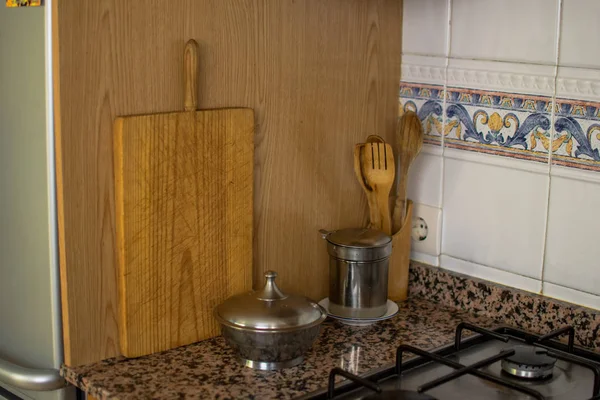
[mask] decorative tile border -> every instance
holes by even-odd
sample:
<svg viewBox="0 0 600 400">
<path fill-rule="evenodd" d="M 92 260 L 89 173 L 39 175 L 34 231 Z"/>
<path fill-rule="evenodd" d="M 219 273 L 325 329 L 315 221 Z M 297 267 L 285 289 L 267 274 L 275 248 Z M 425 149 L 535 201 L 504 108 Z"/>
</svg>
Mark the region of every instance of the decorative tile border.
<svg viewBox="0 0 600 400">
<path fill-rule="evenodd" d="M 552 93 L 554 89 L 554 80 L 553 76 L 530 73 L 518 73 L 502 71 L 495 71 L 466 68 L 448 67 L 448 84 L 451 85 L 492 89 L 512 90 L 527 93 L 545 94 Z"/>
<path fill-rule="evenodd" d="M 448 86 L 455 87 L 463 87 L 516 92 L 539 95 L 553 95 L 555 88 L 555 73 L 553 65 L 528 65 L 513 62 L 457 59 L 450 58 L 446 67 L 446 57 L 436 56 L 418 56 L 404 53 L 401 68 L 402 81 L 428 84 L 442 84 L 446 81 Z M 556 90 L 562 98 L 582 99 L 596 101 L 600 101 L 600 76 L 595 69 L 560 67 L 556 82 Z"/>
<path fill-rule="evenodd" d="M 441 139 L 443 122 L 442 118 L 443 112 L 443 95 L 444 93 L 443 86 L 431 85 L 410 85 L 402 84 L 400 87 L 400 101 L 401 113 L 408 110 L 416 112 L 423 124 L 424 130 L 424 142 L 431 144 L 441 144 Z"/>
<path fill-rule="evenodd" d="M 574 325 L 576 332 L 576 344 L 596 350 L 600 350 L 600 311 L 571 304 L 491 282 L 412 261 L 410 271 L 409 297 L 426 299 L 438 305 L 472 312 L 479 316 L 492 318 L 500 322 L 538 333 L 547 333 L 566 325 Z"/>
<path fill-rule="evenodd" d="M 564 96 L 573 98 L 584 99 L 584 98 L 594 100 L 600 98 L 600 81 L 593 79 L 577 78 L 577 79 L 566 77 L 562 77 L 559 75 L 557 82 L 557 89 L 559 93 Z"/>
<path fill-rule="evenodd" d="M 562 99 L 556 99 L 555 114 L 555 134 L 553 146 L 553 163 L 560 165 L 569 166 L 592 170 L 600 170 L 600 155 L 599 151 L 600 145 L 600 103 L 596 102 Z"/>
<path fill-rule="evenodd" d="M 526 97 L 522 95 L 509 95 L 505 93 L 495 92 L 477 91 L 466 89 L 451 89 L 447 91 L 446 125 L 445 129 L 447 135 L 445 140 L 448 146 L 467 150 L 480 151 L 543 162 L 547 162 L 549 142 L 549 132 L 551 116 L 551 98 L 535 96 Z"/>
<path fill-rule="evenodd" d="M 552 98 L 548 96 L 529 95 L 461 88 L 447 88 L 445 92 L 442 85 L 419 84 L 402 82 L 400 86 L 399 99 L 402 111 L 409 110 L 416 111 L 423 122 L 425 133 L 425 143 L 439 144 L 443 133 L 446 145 L 453 148 L 547 163 L 550 149 L 550 134 L 554 135 L 552 140 L 553 160 L 555 164 L 591 170 L 600 171 L 600 103 L 565 99 L 557 99 L 554 110 L 555 114 L 554 130 L 550 129 L 552 114 Z M 445 124 L 443 122 L 444 114 L 443 110 L 444 94 L 446 99 Z"/>
</svg>

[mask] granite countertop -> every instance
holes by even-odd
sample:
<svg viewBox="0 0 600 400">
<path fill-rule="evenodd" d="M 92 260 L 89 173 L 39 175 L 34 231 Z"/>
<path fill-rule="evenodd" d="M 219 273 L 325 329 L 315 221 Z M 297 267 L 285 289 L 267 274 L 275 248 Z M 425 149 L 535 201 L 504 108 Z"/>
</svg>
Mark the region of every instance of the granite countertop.
<svg viewBox="0 0 600 400">
<path fill-rule="evenodd" d="M 67 380 L 93 396 L 102 399 L 172 399 L 176 398 L 255 399 L 290 399 L 327 387 L 328 371 L 334 367 L 340 367 L 356 374 L 361 374 L 375 368 L 393 364 L 396 347 L 404 343 L 428 350 L 452 343 L 455 328 L 460 321 L 467 321 L 488 327 L 496 326 L 492 319 L 485 317 L 477 317 L 464 311 L 443 308 L 428 300 L 415 298 L 405 303 L 400 303 L 400 311 L 394 318 L 366 327 L 350 327 L 329 319 L 324 324 L 320 335 L 309 352 L 305 356 L 305 361 L 299 366 L 278 371 L 258 371 L 242 366 L 221 336 L 194 344 L 135 359 L 115 358 L 76 368 L 63 366 L 61 372 Z"/>
</svg>

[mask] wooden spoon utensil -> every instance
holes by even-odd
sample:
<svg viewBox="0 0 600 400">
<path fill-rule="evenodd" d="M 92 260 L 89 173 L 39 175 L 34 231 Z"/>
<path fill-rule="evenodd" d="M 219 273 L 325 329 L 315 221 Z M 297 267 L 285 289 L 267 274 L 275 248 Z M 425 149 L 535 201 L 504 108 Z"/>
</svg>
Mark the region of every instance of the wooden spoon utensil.
<svg viewBox="0 0 600 400">
<path fill-rule="evenodd" d="M 421 122 L 417 114 L 412 111 L 407 111 L 398 122 L 396 133 L 396 141 L 397 153 L 399 157 L 398 174 L 398 182 L 396 188 L 396 200 L 392 215 L 393 223 L 393 233 L 398 232 L 401 228 L 406 214 L 407 196 L 407 180 L 410 167 L 421 150 L 423 141 L 423 130 Z"/>
</svg>

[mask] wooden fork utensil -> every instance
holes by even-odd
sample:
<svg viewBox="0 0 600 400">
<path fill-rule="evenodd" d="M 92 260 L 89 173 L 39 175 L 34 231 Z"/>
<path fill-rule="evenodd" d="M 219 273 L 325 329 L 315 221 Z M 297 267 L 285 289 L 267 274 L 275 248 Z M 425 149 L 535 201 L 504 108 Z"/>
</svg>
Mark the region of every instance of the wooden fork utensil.
<svg viewBox="0 0 600 400">
<path fill-rule="evenodd" d="M 363 151 L 365 144 L 361 143 L 354 146 L 354 168 L 356 177 L 359 183 L 366 195 L 369 209 L 369 227 L 373 229 L 381 230 L 381 220 L 377 203 L 376 197 L 371 188 L 366 185 L 365 179 L 362 168 Z"/>
<path fill-rule="evenodd" d="M 365 186 L 374 196 L 374 201 L 376 202 L 379 219 L 381 222 L 381 230 L 388 235 L 392 235 L 392 228 L 389 204 L 389 196 L 395 177 L 395 167 L 394 156 L 392 148 L 389 144 L 377 141 L 363 144 L 361 148 L 362 152 L 361 161 L 361 168 Z"/>
</svg>

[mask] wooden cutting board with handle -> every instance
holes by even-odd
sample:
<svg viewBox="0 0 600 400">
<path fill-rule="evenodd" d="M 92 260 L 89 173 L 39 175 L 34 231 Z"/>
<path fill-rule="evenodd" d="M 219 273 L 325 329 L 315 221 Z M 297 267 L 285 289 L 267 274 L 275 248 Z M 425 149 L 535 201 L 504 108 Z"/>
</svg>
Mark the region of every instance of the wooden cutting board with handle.
<svg viewBox="0 0 600 400">
<path fill-rule="evenodd" d="M 116 118 L 114 129 L 114 159 L 115 169 L 119 297 L 119 330 L 122 355 L 136 357 L 191 343 L 218 335 L 221 329 L 213 316 L 213 309 L 229 296 L 252 289 L 252 266 L 254 117 L 253 110 L 238 108 L 196 111 L 198 50 L 197 42 L 191 40 L 184 47 L 184 95 L 185 111 Z"/>
</svg>

